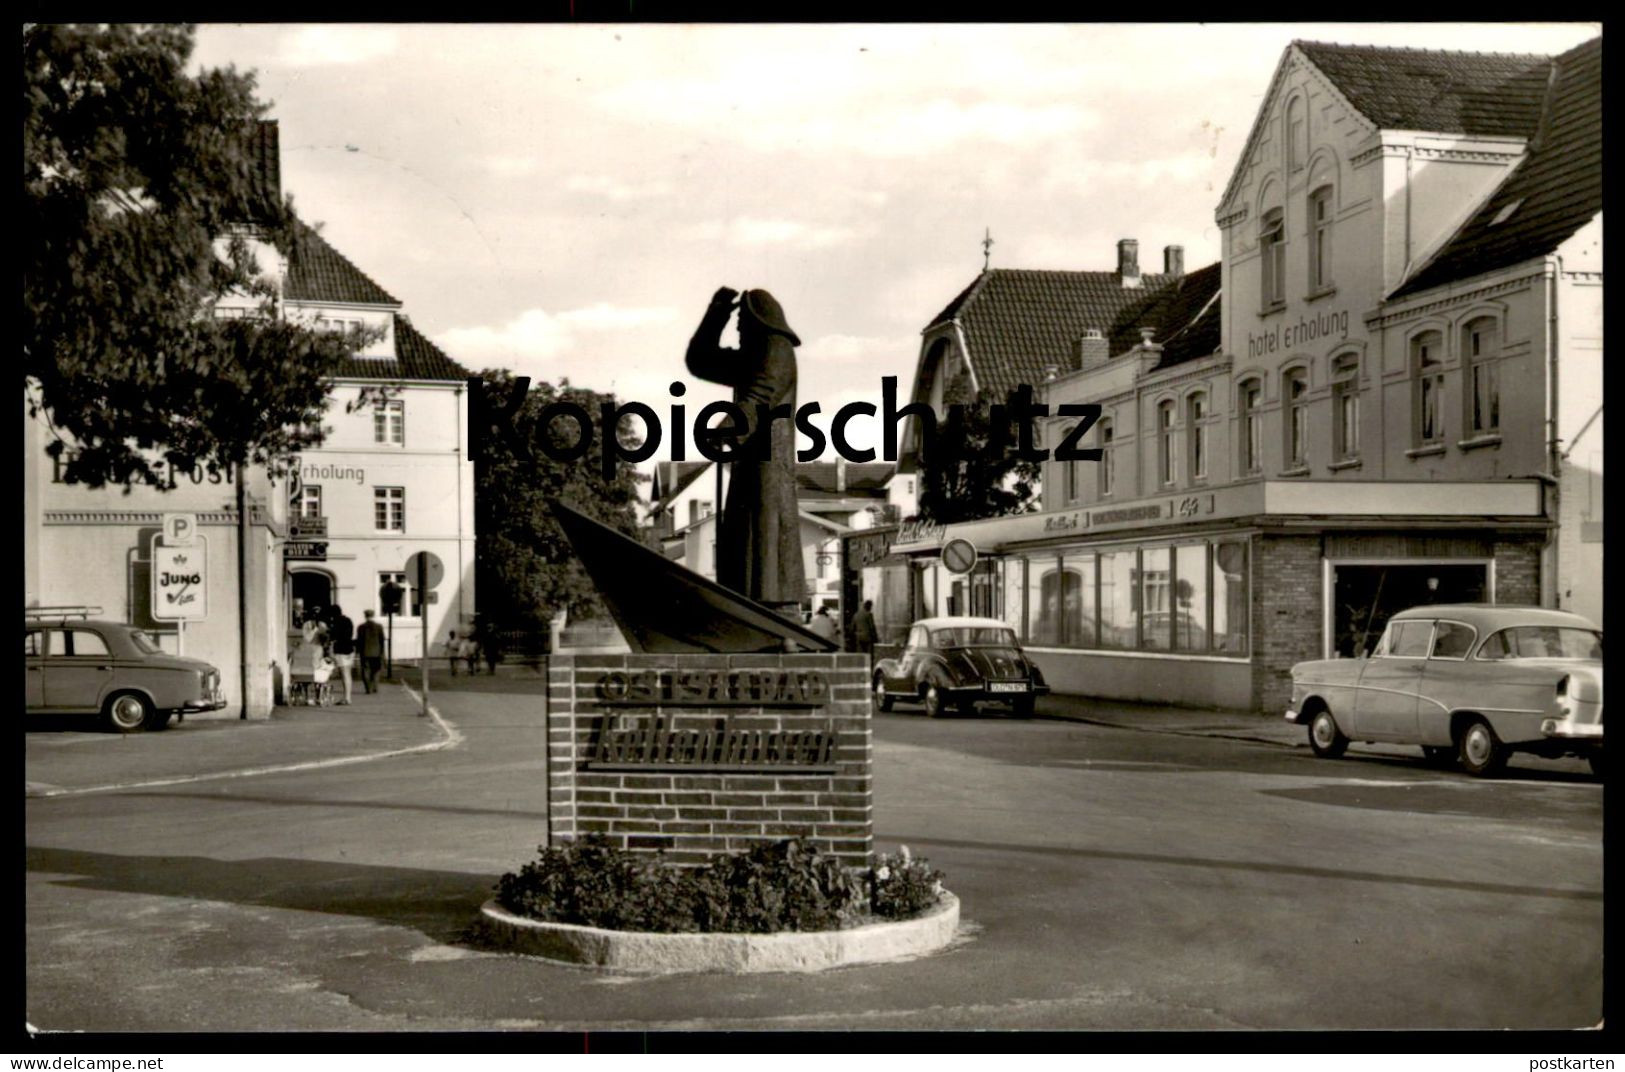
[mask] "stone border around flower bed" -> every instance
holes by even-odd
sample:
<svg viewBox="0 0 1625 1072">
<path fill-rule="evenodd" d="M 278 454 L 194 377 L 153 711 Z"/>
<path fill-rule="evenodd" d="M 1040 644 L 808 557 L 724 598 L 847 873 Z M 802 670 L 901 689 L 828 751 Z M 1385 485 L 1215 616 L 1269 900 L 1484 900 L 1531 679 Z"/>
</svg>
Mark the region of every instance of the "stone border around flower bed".
<svg viewBox="0 0 1625 1072">
<path fill-rule="evenodd" d="M 669 974 L 692 972 L 814 972 L 847 965 L 881 962 L 934 952 L 950 943 L 958 932 L 959 900 L 945 890 L 939 903 L 924 915 L 905 920 L 870 924 L 845 930 L 764 934 L 742 933 L 664 933 L 617 931 L 572 924 L 540 921 L 514 915 L 492 900 L 482 905 L 480 927 L 483 945 L 570 963 L 634 973 Z"/>
</svg>

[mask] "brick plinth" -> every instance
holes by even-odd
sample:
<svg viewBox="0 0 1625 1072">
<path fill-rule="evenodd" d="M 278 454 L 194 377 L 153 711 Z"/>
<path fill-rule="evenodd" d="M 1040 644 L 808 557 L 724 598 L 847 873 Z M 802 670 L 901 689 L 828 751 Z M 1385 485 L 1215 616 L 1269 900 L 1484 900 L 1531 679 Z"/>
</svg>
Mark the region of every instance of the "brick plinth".
<svg viewBox="0 0 1625 1072">
<path fill-rule="evenodd" d="M 799 834 L 851 866 L 867 865 L 872 849 L 872 726 L 866 655 L 752 655 L 666 655 L 556 656 L 550 660 L 547 708 L 549 845 L 596 831 L 627 850 L 663 851 L 673 863 L 701 863 L 716 853 L 743 851 L 753 845 Z M 621 682 L 660 671 L 718 673 L 779 670 L 795 672 L 799 680 L 823 682 L 818 706 L 783 706 L 764 700 L 760 706 L 705 705 L 651 702 L 629 706 L 605 703 L 620 694 L 603 686 L 607 674 Z M 658 718 L 663 729 L 720 737 L 733 731 L 761 731 L 787 752 L 801 750 L 811 763 L 763 762 L 761 755 L 708 767 L 641 754 L 608 764 L 599 748 L 604 731 L 646 732 Z"/>
</svg>

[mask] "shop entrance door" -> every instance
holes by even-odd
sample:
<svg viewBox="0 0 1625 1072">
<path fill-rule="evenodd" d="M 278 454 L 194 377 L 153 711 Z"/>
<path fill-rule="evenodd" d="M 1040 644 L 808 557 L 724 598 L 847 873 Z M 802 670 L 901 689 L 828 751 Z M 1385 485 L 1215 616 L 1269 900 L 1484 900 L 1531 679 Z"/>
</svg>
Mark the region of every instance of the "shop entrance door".
<svg viewBox="0 0 1625 1072">
<path fill-rule="evenodd" d="M 333 603 L 333 578 L 326 573 L 310 570 L 304 570 L 290 574 L 290 594 L 291 628 L 298 628 L 307 618 L 324 613 Z"/>
<path fill-rule="evenodd" d="M 1425 562 L 1349 563 L 1333 561 L 1331 583 L 1333 656 L 1347 658 L 1368 655 L 1380 638 L 1389 618 L 1396 612 L 1413 606 L 1447 603 L 1480 603 L 1490 601 L 1489 566 L 1487 562 Z"/>
</svg>

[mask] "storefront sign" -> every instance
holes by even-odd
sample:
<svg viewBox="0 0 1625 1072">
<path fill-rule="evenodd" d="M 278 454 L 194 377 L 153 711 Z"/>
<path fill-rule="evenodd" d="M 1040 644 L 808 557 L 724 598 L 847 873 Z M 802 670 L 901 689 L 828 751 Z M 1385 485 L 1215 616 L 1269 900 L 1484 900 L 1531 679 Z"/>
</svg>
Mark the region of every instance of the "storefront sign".
<svg viewBox="0 0 1625 1072">
<path fill-rule="evenodd" d="M 158 545 L 153 548 L 151 610 L 151 617 L 158 622 L 201 620 L 207 616 L 207 587 L 206 544 L 200 541 L 191 545 L 178 547 Z"/>
<path fill-rule="evenodd" d="M 1062 514 L 1050 516 L 1044 519 L 1044 529 L 1045 533 L 1058 532 L 1066 532 L 1080 529 L 1086 526 L 1087 518 L 1080 510 L 1069 514 Z"/>
<path fill-rule="evenodd" d="M 941 543 L 945 532 L 945 526 L 936 522 L 920 520 L 903 522 L 896 542 L 906 544 L 935 541 Z"/>
<path fill-rule="evenodd" d="M 1299 317 L 1295 323 L 1280 323 L 1258 335 L 1248 333 L 1248 357 L 1252 359 L 1335 338 L 1339 341 L 1347 340 L 1349 315 L 1347 309 L 1336 312 L 1321 312 L 1309 317 Z"/>
<path fill-rule="evenodd" d="M 1139 506 L 1097 510 L 1091 513 L 1091 525 L 1102 525 L 1126 522 L 1161 519 L 1164 515 L 1162 503 L 1154 503 Z"/>
<path fill-rule="evenodd" d="M 295 540 L 307 540 L 313 538 L 325 537 L 327 533 L 327 519 L 323 517 L 316 518 L 308 517 L 296 517 L 289 522 L 289 537 Z"/>
<path fill-rule="evenodd" d="M 850 571 L 864 568 L 878 562 L 888 555 L 899 534 L 895 527 L 882 530 L 867 531 L 843 536 L 846 569 Z"/>
<path fill-rule="evenodd" d="M 326 561 L 328 544 L 324 542 L 289 542 L 284 545 L 284 560 L 313 561 Z"/>
</svg>

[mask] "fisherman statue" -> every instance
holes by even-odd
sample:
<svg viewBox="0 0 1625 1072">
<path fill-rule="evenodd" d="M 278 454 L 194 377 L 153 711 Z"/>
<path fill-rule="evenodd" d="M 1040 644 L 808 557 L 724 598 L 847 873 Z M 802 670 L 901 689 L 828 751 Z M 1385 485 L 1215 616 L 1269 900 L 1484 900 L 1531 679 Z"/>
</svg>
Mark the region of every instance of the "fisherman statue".
<svg viewBox="0 0 1625 1072">
<path fill-rule="evenodd" d="M 717 290 L 687 348 L 686 365 L 694 376 L 733 388 L 733 401 L 745 414 L 745 428 L 734 454 L 726 504 L 721 514 L 716 553 L 717 582 L 796 621 L 806 591 L 795 469 L 795 431 L 790 418 L 770 419 L 765 415 L 775 408 L 785 415 L 795 412 L 797 384 L 796 348 L 801 341 L 788 324 L 781 306 L 767 290 L 736 291 L 725 286 Z M 737 307 L 740 346 L 737 350 L 719 345 L 722 331 Z"/>
</svg>

